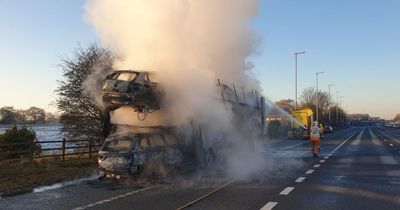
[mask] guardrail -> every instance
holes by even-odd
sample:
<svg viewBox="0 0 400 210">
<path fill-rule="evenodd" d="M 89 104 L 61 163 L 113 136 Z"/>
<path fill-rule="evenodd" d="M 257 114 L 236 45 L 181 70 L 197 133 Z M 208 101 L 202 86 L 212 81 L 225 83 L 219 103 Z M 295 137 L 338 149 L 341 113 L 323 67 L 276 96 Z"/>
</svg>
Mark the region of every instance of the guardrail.
<svg viewBox="0 0 400 210">
<path fill-rule="evenodd" d="M 6 158 L 12 155 L 18 155 L 22 158 L 28 158 L 31 160 L 38 158 L 60 157 L 64 161 L 67 156 L 76 156 L 81 157 L 81 155 L 87 155 L 88 158 L 92 158 L 92 156 L 97 154 L 101 146 L 100 141 L 90 140 L 71 140 L 67 141 L 64 137 L 63 140 L 53 141 L 42 141 L 38 142 L 42 147 L 47 144 L 61 144 L 61 147 L 47 147 L 40 149 L 41 153 L 37 155 L 33 154 L 35 153 L 33 142 L 28 143 L 24 142 L 14 143 L 0 143 L 0 160 L 18 159 L 20 158 Z M 20 146 L 24 149 L 20 150 L 15 150 L 15 146 Z M 13 149 L 3 149 L 8 147 L 13 147 Z M 85 144 L 79 144 L 83 142 L 88 142 Z M 48 152 L 55 151 L 52 153 Z"/>
</svg>

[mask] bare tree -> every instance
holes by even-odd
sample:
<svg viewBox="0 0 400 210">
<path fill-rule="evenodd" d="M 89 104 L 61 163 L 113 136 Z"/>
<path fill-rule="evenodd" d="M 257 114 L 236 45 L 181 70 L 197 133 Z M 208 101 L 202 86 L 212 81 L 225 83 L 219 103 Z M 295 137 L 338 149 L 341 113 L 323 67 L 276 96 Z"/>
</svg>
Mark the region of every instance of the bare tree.
<svg viewBox="0 0 400 210">
<path fill-rule="evenodd" d="M 36 124 L 45 123 L 46 114 L 44 109 L 43 109 L 36 107 L 30 107 L 29 109 L 23 112 L 28 123 Z"/>
<path fill-rule="evenodd" d="M 294 110 L 294 101 L 290 99 L 282 99 L 279 101 L 275 102 L 275 105 L 279 107 L 289 113 L 290 113 L 293 108 Z"/>
<path fill-rule="evenodd" d="M 16 110 L 11 106 L 5 106 L 0 109 L 0 124 L 15 124 L 17 123 L 16 114 Z"/>
<path fill-rule="evenodd" d="M 317 95 L 317 93 L 315 89 L 316 88 L 310 87 L 304 90 L 300 98 L 300 101 L 303 107 L 307 107 L 311 108 L 314 112 L 316 112 L 316 108 L 317 102 L 318 101 L 318 109 L 320 114 L 320 118 L 322 122 L 327 122 L 328 120 L 328 114 L 329 108 L 333 105 L 332 100 L 328 93 L 324 91 L 319 90 Z M 318 100 L 317 99 L 318 96 Z"/>
<path fill-rule="evenodd" d="M 83 84 L 90 74 L 94 73 L 94 69 L 99 62 L 104 59 L 111 60 L 113 56 L 110 50 L 100 47 L 96 44 L 93 44 L 85 49 L 80 46 L 75 50 L 72 57 L 68 57 L 62 60 L 60 66 L 65 80 L 58 81 L 58 87 L 55 91 L 59 96 L 56 102 L 58 109 L 61 111 L 60 122 L 64 125 L 62 130 L 68 140 L 98 140 L 102 139 L 102 126 L 104 119 L 102 110 L 95 104 L 90 95 L 86 93 L 83 87 Z M 104 68 L 111 69 L 113 63 L 109 62 Z"/>
<path fill-rule="evenodd" d="M 313 87 L 309 87 L 309 88 L 304 89 L 301 96 L 300 97 L 300 102 L 303 107 L 309 107 L 313 109 L 315 109 L 316 101 L 316 96 L 315 89 Z"/>
<path fill-rule="evenodd" d="M 12 106 L 5 106 L 0 109 L 0 124 L 10 124 L 8 125 L 15 124 L 23 124 L 27 123 L 25 114 L 23 113 L 26 111 L 22 110 L 17 110 Z"/>
</svg>

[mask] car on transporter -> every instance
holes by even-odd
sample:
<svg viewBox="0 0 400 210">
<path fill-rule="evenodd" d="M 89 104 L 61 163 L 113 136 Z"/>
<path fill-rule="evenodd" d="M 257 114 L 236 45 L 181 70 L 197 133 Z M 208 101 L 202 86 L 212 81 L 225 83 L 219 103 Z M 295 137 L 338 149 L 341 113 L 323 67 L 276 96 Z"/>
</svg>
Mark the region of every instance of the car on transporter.
<svg viewBox="0 0 400 210">
<path fill-rule="evenodd" d="M 121 70 L 114 70 L 108 75 L 107 75 L 102 86 L 102 93 L 103 91 L 102 99 L 104 103 L 109 110 L 114 110 L 119 108 L 123 106 L 129 106 L 138 112 L 151 112 L 160 109 L 160 105 L 161 93 L 158 87 L 158 84 L 155 79 L 154 73 L 145 71 Z"/>
<path fill-rule="evenodd" d="M 98 168 L 100 177 L 107 177 L 111 178 L 118 177 L 125 175 L 137 176 L 149 166 L 156 167 L 171 168 L 178 167 L 181 163 L 183 159 L 183 155 L 178 147 L 176 137 L 171 133 L 159 130 L 151 129 L 137 130 L 133 129 L 128 132 L 117 132 L 107 137 L 98 154 Z M 157 170 L 157 168 L 153 168 L 152 170 Z"/>
</svg>

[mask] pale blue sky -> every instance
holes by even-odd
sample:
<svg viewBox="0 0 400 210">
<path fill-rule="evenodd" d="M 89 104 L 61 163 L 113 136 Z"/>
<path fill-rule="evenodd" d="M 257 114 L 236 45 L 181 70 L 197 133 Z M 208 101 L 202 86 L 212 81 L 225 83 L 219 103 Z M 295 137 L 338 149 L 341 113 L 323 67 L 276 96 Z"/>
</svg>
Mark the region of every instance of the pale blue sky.
<svg viewBox="0 0 400 210">
<path fill-rule="evenodd" d="M 299 58 L 299 96 L 304 88 L 315 85 L 315 71 L 325 71 L 320 77 L 320 88 L 327 91 L 329 82 L 335 84 L 331 91 L 341 90 L 344 97 L 344 107 L 351 113 L 367 113 L 386 118 L 393 118 L 396 113 L 400 113 L 400 97 L 398 93 L 400 87 L 400 0 L 338 0 L 332 1 L 310 0 L 265 0 L 261 2 L 260 13 L 253 25 L 263 39 L 259 49 L 261 53 L 251 59 L 255 65 L 255 73 L 262 83 L 265 95 L 274 100 L 294 97 L 294 52 L 300 50 L 308 52 Z M 79 42 L 84 46 L 98 40 L 94 31 L 82 19 L 84 1 L 54 0 L 0 0 L 0 106 L 11 105 L 17 108 L 26 108 L 36 106 L 54 111 L 56 107 L 48 105 L 57 98 L 53 91 L 57 86 L 56 80 L 61 78 L 61 70 L 56 66 L 62 56 L 69 55 Z"/>
</svg>

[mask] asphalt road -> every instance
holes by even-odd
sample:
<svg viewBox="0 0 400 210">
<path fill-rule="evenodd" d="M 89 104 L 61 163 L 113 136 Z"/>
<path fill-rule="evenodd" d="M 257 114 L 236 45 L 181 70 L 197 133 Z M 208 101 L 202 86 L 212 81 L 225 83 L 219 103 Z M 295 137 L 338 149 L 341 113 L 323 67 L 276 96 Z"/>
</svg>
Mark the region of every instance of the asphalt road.
<svg viewBox="0 0 400 210">
<path fill-rule="evenodd" d="M 262 143 L 257 150 L 262 159 L 262 166 L 258 172 L 242 179 L 226 178 L 220 176 L 216 173 L 207 173 L 201 172 L 182 175 L 178 175 L 161 180 L 144 181 L 124 180 L 92 180 L 74 184 L 55 189 L 4 198 L 0 198 L 0 209 L 177 209 L 181 208 L 188 209 L 312 209 L 400 209 L 400 129 L 369 127 L 354 127 L 327 135 L 323 141 L 319 158 L 313 158 L 309 150 L 310 144 L 307 140 L 267 140 Z M 256 164 L 250 160 L 248 164 Z"/>
</svg>

